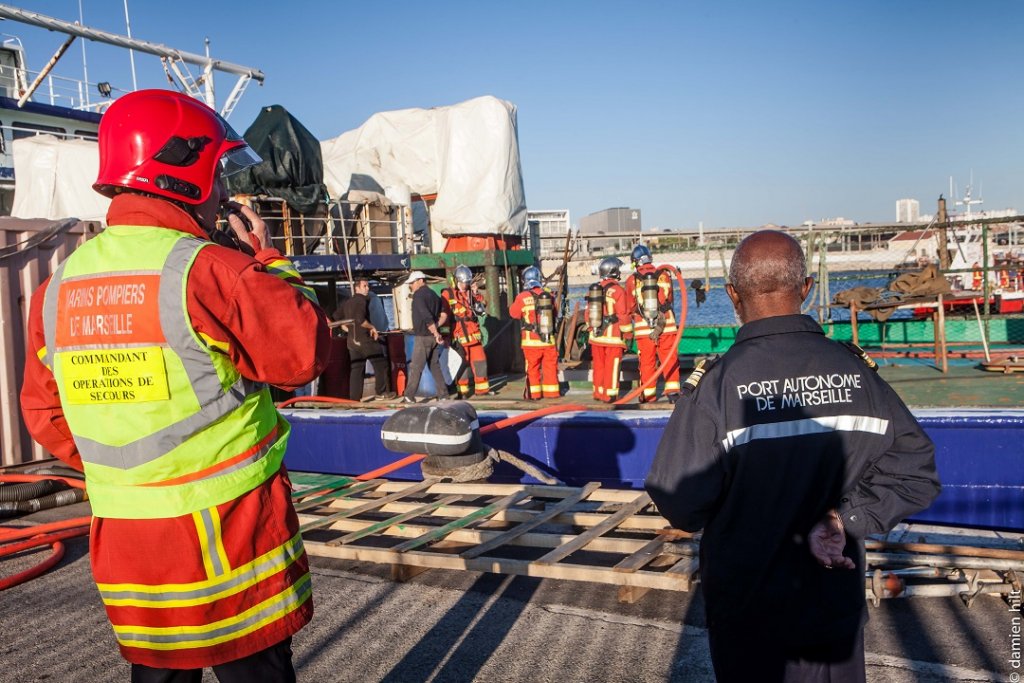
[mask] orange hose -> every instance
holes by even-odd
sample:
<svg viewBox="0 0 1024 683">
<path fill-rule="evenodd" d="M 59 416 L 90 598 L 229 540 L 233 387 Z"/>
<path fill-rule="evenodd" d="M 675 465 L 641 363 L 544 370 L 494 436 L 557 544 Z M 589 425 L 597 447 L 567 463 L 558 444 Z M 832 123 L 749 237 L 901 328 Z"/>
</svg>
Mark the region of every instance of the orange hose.
<svg viewBox="0 0 1024 683">
<path fill-rule="evenodd" d="M 362 402 L 346 399 L 327 396 L 302 396 L 288 399 L 277 404 L 277 408 L 286 408 L 301 402 L 338 404 L 358 404 Z"/>
<path fill-rule="evenodd" d="M 83 528 L 62 531 L 46 535 L 46 537 L 34 537 L 21 542 L 8 545 L 0 546 L 0 556 L 12 555 L 22 551 L 43 545 L 50 544 L 71 538 L 82 536 L 87 534 L 89 530 Z"/>
<path fill-rule="evenodd" d="M 16 528 L 8 527 L 0 528 L 0 543 L 7 543 L 18 539 L 29 538 L 54 532 L 67 530 L 90 525 L 92 517 L 87 516 L 50 523 Z M 2 548 L 0 548 L 0 554 L 2 554 Z"/>
<path fill-rule="evenodd" d="M 480 429 L 481 435 L 502 429 L 527 421 L 548 415 L 564 412 L 586 410 L 585 406 L 578 404 L 565 404 L 561 405 L 550 406 L 525 413 L 521 415 L 503 419 L 491 424 L 485 426 Z"/>
<path fill-rule="evenodd" d="M 64 544 L 56 540 L 46 539 L 53 547 L 51 554 L 42 562 L 28 569 L 8 577 L 0 578 L 0 590 L 12 587 L 36 577 L 49 569 L 62 559 L 64 552 Z"/>
<path fill-rule="evenodd" d="M 681 302 L 681 310 L 677 326 L 677 331 L 673 346 L 676 353 L 665 358 L 652 376 L 627 395 L 615 401 L 612 405 L 621 405 L 630 401 L 658 379 L 674 358 L 678 363 L 678 346 L 685 329 L 685 323 L 688 306 L 685 283 L 680 271 L 672 265 L 662 265 L 657 270 L 668 270 L 674 273 L 680 288 Z M 585 406 L 577 403 L 551 406 L 528 412 L 518 416 L 507 418 L 485 426 L 480 429 L 481 435 L 489 433 L 530 420 L 549 415 L 565 412 L 586 410 Z M 420 461 L 427 457 L 425 454 L 412 454 L 356 477 L 357 480 L 363 481 L 383 476 L 403 467 Z"/>
<path fill-rule="evenodd" d="M 19 528 L 0 527 L 0 557 L 9 556 L 38 546 L 47 545 L 53 546 L 50 555 L 33 567 L 8 577 L 0 578 L 0 591 L 22 583 L 42 574 L 54 566 L 62 559 L 65 550 L 62 540 L 86 535 L 90 532 L 91 515 L 68 520 Z M 86 489 L 85 481 L 74 478 L 46 475 L 0 474 L 0 482 L 15 483 L 35 482 L 46 479 L 54 479 L 62 481 L 75 488 Z M 17 543 L 11 543 L 22 539 L 30 539 Z"/>
<path fill-rule="evenodd" d="M 18 483 L 35 482 L 47 479 L 52 479 L 61 481 L 74 488 L 85 489 L 86 487 L 84 480 L 75 478 L 50 475 L 36 475 L 14 474 L 0 474 L 0 482 L 9 483 Z"/>
<path fill-rule="evenodd" d="M 406 465 L 415 463 L 422 460 L 427 456 L 424 454 L 412 454 L 388 464 L 355 477 L 358 481 L 365 481 L 386 475 Z"/>
<path fill-rule="evenodd" d="M 66 531 L 61 531 L 12 545 L 0 547 L 0 557 L 10 555 L 41 546 L 52 546 L 53 550 L 46 559 L 32 567 L 0 579 L 0 591 L 30 581 L 60 561 L 65 550 L 61 541 L 87 535 L 89 528 L 78 528 Z"/>
</svg>

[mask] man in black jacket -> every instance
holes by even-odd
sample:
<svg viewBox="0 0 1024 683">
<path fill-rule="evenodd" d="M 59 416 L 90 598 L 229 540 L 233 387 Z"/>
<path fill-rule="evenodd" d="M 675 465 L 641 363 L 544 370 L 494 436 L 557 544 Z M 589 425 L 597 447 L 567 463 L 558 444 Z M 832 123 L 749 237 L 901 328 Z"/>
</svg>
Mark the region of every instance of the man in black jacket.
<svg viewBox="0 0 1024 683">
<path fill-rule="evenodd" d="M 341 319 L 353 321 L 346 325 L 346 343 L 350 361 L 350 374 L 349 395 L 351 400 L 359 401 L 363 399 L 366 360 L 370 361 L 374 372 L 375 396 L 368 399 L 379 398 L 394 399 L 397 395 L 389 390 L 388 364 L 384 357 L 379 332 L 369 320 L 369 298 L 370 288 L 368 280 L 360 278 L 353 282 L 353 295 L 342 304 L 341 311 Z"/>
<path fill-rule="evenodd" d="M 440 329 L 446 322 L 448 315 L 443 309 L 441 298 L 426 285 L 424 272 L 414 270 L 406 280 L 412 291 L 413 348 L 408 370 L 407 384 L 402 401 L 414 403 L 423 370 L 428 364 L 435 384 L 435 392 L 438 400 L 448 399 L 447 387 L 440 366 L 440 351 L 444 342 Z"/>
<path fill-rule="evenodd" d="M 863 628 L 864 620 L 864 535 L 888 531 L 901 520 L 927 507 L 940 491 L 934 463 L 934 447 L 898 396 L 876 373 L 874 363 L 859 351 L 827 339 L 819 325 L 799 312 L 812 284 L 800 245 L 784 232 L 762 231 L 745 238 L 733 255 L 727 292 L 743 325 L 732 348 L 716 363 L 700 367 L 689 377 L 660 443 L 645 485 L 660 512 L 676 527 L 690 531 L 704 529 L 701 545 L 701 572 L 712 658 L 719 681 L 864 681 Z"/>
</svg>

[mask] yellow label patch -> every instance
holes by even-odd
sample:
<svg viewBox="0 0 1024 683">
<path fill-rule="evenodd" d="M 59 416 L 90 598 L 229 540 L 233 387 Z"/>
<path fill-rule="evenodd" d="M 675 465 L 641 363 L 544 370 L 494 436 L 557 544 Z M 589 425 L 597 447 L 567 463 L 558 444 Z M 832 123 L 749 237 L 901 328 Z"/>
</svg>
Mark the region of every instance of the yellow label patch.
<svg viewBox="0 0 1024 683">
<path fill-rule="evenodd" d="M 143 402 L 169 399 L 169 391 L 162 349 L 158 346 L 125 349 L 66 352 L 61 355 L 61 366 L 65 394 L 70 404 L 91 404 Z"/>
</svg>

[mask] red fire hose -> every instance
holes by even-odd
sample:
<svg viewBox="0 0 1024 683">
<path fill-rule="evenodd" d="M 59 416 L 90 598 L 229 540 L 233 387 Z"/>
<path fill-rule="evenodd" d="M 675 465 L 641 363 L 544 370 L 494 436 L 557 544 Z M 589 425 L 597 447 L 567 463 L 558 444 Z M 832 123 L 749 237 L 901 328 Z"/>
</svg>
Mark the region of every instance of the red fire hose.
<svg viewBox="0 0 1024 683">
<path fill-rule="evenodd" d="M 0 557 L 5 557 L 47 544 L 53 548 L 50 555 L 37 565 L 11 576 L 0 578 L 0 590 L 15 586 L 38 576 L 54 566 L 64 555 L 64 540 L 89 534 L 90 515 L 69 520 L 20 528 L 0 527 Z M 6 474 L 0 476 L 0 482 L 9 483 L 21 483 L 41 481 L 47 479 L 56 479 L 76 488 L 85 490 L 85 482 L 78 479 L 46 475 L 28 475 Z"/>
<path fill-rule="evenodd" d="M 327 396 L 297 396 L 288 399 L 277 404 L 277 408 L 286 408 L 298 403 L 303 402 L 325 403 L 332 404 L 358 404 L 362 402 L 354 400 Z"/>
</svg>

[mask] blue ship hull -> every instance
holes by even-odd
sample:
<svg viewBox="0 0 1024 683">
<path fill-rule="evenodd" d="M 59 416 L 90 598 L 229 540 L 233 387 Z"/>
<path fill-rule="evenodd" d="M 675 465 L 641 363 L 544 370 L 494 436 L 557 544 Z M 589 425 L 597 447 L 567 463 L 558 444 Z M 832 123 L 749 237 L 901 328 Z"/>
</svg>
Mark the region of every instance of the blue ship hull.
<svg viewBox="0 0 1024 683">
<path fill-rule="evenodd" d="M 915 517 L 914 521 L 1024 531 L 1024 411 L 972 410 L 951 411 L 923 410 L 914 412 L 936 445 L 936 459 L 943 490 L 932 506 Z M 605 487 L 641 488 L 670 411 L 571 412 L 546 417 L 485 436 L 487 445 L 513 453 L 572 486 L 595 480 Z M 291 470 L 343 474 L 361 474 L 396 460 L 403 456 L 386 450 L 380 441 L 380 427 L 392 411 L 363 412 L 314 410 L 286 410 L 282 412 L 293 428 L 285 462 Z M 503 462 L 490 481 L 537 483 Z M 407 480 L 422 479 L 418 463 L 395 471 L 389 477 Z M 481 426 L 519 413 L 491 411 L 480 414 Z"/>
</svg>

